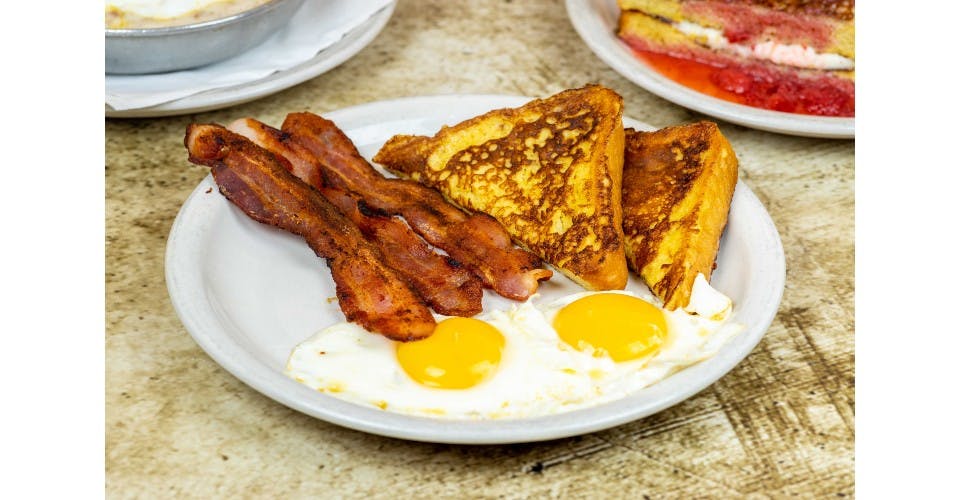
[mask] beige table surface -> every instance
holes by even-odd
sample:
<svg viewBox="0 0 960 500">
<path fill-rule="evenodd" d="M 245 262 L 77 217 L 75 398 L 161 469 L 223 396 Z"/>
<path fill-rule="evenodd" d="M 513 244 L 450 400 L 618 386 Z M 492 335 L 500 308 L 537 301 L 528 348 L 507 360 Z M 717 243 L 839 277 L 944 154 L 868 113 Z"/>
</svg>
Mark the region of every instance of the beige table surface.
<svg viewBox="0 0 960 500">
<path fill-rule="evenodd" d="M 181 137 L 190 121 L 226 121 L 247 115 L 278 124 L 289 111 L 308 110 L 320 113 L 371 101 L 414 95 L 446 93 L 500 93 L 542 96 L 590 82 L 605 84 L 625 97 L 626 115 L 660 127 L 702 118 L 630 83 L 600 61 L 573 31 L 562 1 L 486 1 L 460 2 L 400 0 L 392 19 L 377 39 L 352 59 L 318 78 L 252 103 L 202 114 L 152 119 L 106 120 L 106 491 L 109 498 L 322 497 L 585 497 L 606 498 L 775 497 L 845 497 L 854 495 L 854 142 L 790 137 L 719 123 L 740 157 L 740 178 L 761 198 L 778 228 L 786 252 L 787 282 L 779 314 L 758 347 L 732 372 L 688 401 L 640 421 L 588 435 L 543 443 L 476 447 L 407 442 L 339 428 L 287 408 L 258 393 L 223 370 L 196 345 L 174 313 L 165 287 L 163 261 L 166 240 L 178 208 L 209 170 L 187 163 Z"/>
</svg>

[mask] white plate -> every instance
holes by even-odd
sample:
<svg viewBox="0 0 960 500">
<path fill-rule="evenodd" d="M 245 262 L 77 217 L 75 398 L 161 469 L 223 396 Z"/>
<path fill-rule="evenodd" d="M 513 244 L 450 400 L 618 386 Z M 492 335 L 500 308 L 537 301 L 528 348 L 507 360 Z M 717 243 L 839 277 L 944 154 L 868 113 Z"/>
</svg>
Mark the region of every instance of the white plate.
<svg viewBox="0 0 960 500">
<path fill-rule="evenodd" d="M 600 59 L 630 81 L 659 96 L 674 103 L 717 118 L 752 128 L 793 135 L 829 138 L 855 138 L 854 118 L 816 116 L 779 112 L 737 104 L 700 93 L 665 77 L 636 57 L 629 47 L 615 35 L 620 11 L 616 0 L 566 0 L 566 9 L 572 24 L 581 37 Z"/>
<path fill-rule="evenodd" d="M 379 11 L 362 24 L 350 31 L 334 44 L 318 52 L 316 56 L 292 68 L 274 73 L 266 77 L 242 84 L 210 90 L 153 106 L 123 110 L 113 110 L 109 105 L 105 105 L 105 116 L 115 118 L 154 117 L 196 113 L 245 103 L 281 91 L 329 71 L 352 57 L 374 40 L 390 19 L 396 5 L 395 0 Z M 150 78 L 149 74 L 141 78 Z"/>
<path fill-rule="evenodd" d="M 400 415 L 354 404 L 314 391 L 282 374 L 292 348 L 329 324 L 344 320 L 337 305 L 326 300 L 336 294 L 327 267 L 300 238 L 252 220 L 225 199 L 209 175 L 193 192 L 179 212 L 168 239 L 166 259 L 167 286 L 178 316 L 199 345 L 220 365 L 253 388 L 287 406 L 326 421 L 362 431 L 394 437 L 431 442 L 487 444 L 547 440 L 595 431 L 641 418 L 678 403 L 707 387 L 738 364 L 760 340 L 776 313 L 784 286 L 785 272 L 784 255 L 778 234 L 764 207 L 743 183 L 737 185 L 725 234 L 712 284 L 732 298 L 735 305 L 733 319 L 748 326 L 715 356 L 621 400 L 556 416 L 504 421 L 452 421 Z M 530 98 L 481 95 L 464 96 L 450 95 L 377 102 L 328 113 L 324 116 L 338 123 L 368 160 L 393 134 L 432 134 L 444 124 L 452 124 L 495 108 L 519 106 Z M 557 274 L 540 288 L 544 295 L 557 293 L 572 282 Z M 509 301 L 485 292 L 484 311 Z M 650 130 L 646 124 L 625 118 L 625 125 Z"/>
</svg>

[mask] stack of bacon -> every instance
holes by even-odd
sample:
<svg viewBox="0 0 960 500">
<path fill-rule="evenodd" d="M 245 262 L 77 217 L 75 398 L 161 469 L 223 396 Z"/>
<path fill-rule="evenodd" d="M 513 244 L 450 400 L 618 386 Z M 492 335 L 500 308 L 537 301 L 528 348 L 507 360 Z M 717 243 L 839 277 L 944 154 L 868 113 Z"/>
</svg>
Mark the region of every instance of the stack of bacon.
<svg viewBox="0 0 960 500">
<path fill-rule="evenodd" d="M 185 139 L 191 163 L 209 166 L 222 194 L 253 219 L 302 236 L 317 255 L 325 259 L 332 274 L 340 307 L 348 320 L 400 342 L 429 337 L 436 324 L 429 307 L 444 315 L 473 316 L 481 311 L 482 288 L 487 286 L 506 298 L 523 301 L 536 292 L 540 280 L 549 279 L 553 272 L 542 268 L 536 256 L 514 246 L 503 226 L 485 214 L 467 214 L 447 202 L 439 192 L 412 181 L 384 177 L 360 155 L 353 142 L 332 122 L 309 112 L 288 114 L 280 130 L 249 118 L 238 120 L 226 128 L 215 124 L 189 124 Z M 431 244 L 447 253 L 442 255 Z"/>
</svg>

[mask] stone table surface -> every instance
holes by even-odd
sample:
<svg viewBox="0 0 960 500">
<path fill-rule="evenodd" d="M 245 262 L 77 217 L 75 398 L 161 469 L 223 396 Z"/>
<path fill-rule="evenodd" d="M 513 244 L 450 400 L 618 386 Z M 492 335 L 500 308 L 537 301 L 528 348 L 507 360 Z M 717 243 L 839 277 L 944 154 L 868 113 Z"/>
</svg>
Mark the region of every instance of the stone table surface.
<svg viewBox="0 0 960 500">
<path fill-rule="evenodd" d="M 164 247 L 177 210 L 209 170 L 187 163 L 182 141 L 185 125 L 194 121 L 226 122 L 245 115 L 278 124 L 288 111 L 307 110 L 319 113 L 372 101 L 415 95 L 451 93 L 490 93 L 544 96 L 593 81 L 611 87 L 624 97 L 626 115 L 660 127 L 704 117 L 659 98 L 628 81 L 598 59 L 574 32 L 562 1 L 479 1 L 400 0 L 388 25 L 370 45 L 337 68 L 297 86 L 250 103 L 200 114 L 148 119 L 106 119 L 106 183 L 106 493 L 110 498 L 453 497 L 622 497 L 629 498 L 752 497 L 845 497 L 854 493 L 854 141 L 813 139 L 774 134 L 719 122 L 740 157 L 740 178 L 760 197 L 778 227 L 786 254 L 787 280 L 780 311 L 759 346 L 729 374 L 689 400 L 647 418 L 593 434 L 547 442 L 496 446 L 464 446 L 410 442 L 347 430 L 294 411 L 258 393 L 225 371 L 198 347 L 174 313 L 164 281 Z"/>
</svg>

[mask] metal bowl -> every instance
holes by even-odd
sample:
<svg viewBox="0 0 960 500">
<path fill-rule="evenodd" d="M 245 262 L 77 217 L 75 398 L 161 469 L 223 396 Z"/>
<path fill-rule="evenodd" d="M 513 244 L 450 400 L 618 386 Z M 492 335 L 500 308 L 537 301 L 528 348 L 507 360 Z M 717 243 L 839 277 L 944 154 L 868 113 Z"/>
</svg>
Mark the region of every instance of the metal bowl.
<svg viewBox="0 0 960 500">
<path fill-rule="evenodd" d="M 258 45 L 287 23 L 305 0 L 272 0 L 255 8 L 227 17 L 194 24 L 159 28 L 137 29 L 105 29 L 105 71 L 110 74 L 140 74 L 168 72 L 198 67 L 230 58 Z"/>
</svg>

